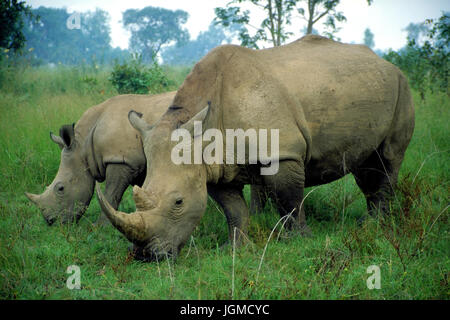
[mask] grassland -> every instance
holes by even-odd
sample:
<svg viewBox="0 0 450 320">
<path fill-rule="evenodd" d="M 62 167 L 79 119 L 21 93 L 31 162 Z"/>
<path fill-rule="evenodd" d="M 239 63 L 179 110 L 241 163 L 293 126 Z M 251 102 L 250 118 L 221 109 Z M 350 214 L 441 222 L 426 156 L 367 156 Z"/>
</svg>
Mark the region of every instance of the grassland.
<svg viewBox="0 0 450 320">
<path fill-rule="evenodd" d="M 93 199 L 87 212 L 78 225 L 48 227 L 38 211 L 24 196 L 24 191 L 39 193 L 51 182 L 59 166 L 60 149 L 49 140 L 48 131 L 56 132 L 62 124 L 75 122 L 87 108 L 117 94 L 107 80 L 108 71 L 85 68 L 72 69 L 61 66 L 51 70 L 26 68 L 4 71 L 0 90 L 0 299 L 448 299 L 450 268 L 449 216 L 450 146 L 449 135 L 450 101 L 447 95 L 428 93 L 424 102 L 415 92 L 416 129 L 402 168 L 391 214 L 384 218 L 367 220 L 361 227 L 355 222 L 365 211 L 365 202 L 351 175 L 334 183 L 307 190 L 312 192 L 305 203 L 308 221 L 314 236 L 307 238 L 286 238 L 278 226 L 267 241 L 280 216 L 269 203 L 264 213 L 251 217 L 248 243 L 235 251 L 230 247 L 221 248 L 227 239 L 227 227 L 222 211 L 211 201 L 200 224 L 176 261 L 145 263 L 134 261 L 127 253 L 128 241 L 113 227 L 100 227 L 93 225 L 100 211 L 97 199 Z M 70 290 L 66 287 L 67 269 L 72 264 L 81 268 L 81 290 Z M 381 273 L 381 289 L 368 290 L 366 269 L 372 265 L 379 265 Z M 127 212 L 134 211 L 131 190 L 127 190 L 120 209 Z M 169 70 L 168 74 L 179 84 L 187 72 L 183 70 Z"/>
</svg>

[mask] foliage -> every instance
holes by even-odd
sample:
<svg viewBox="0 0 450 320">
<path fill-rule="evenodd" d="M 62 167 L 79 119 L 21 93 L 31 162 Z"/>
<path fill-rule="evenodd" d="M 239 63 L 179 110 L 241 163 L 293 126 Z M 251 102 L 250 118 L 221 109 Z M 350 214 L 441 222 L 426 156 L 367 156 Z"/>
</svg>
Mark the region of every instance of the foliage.
<svg viewBox="0 0 450 320">
<path fill-rule="evenodd" d="M 212 49 L 224 43 L 230 43 L 235 33 L 226 34 L 224 29 L 212 23 L 211 23 L 207 31 L 201 32 L 195 40 L 191 40 L 182 44 L 174 45 L 165 48 L 162 52 L 162 57 L 165 64 L 176 65 L 191 65 L 197 62 Z"/>
<path fill-rule="evenodd" d="M 444 13 L 437 21 L 429 20 L 425 22 L 432 26 L 430 27 L 426 39 L 422 45 L 416 41 L 418 36 L 416 32 L 413 38 L 409 38 L 407 46 L 396 52 L 391 50 L 383 57 L 387 60 L 396 65 L 408 76 L 411 86 L 419 92 L 422 99 L 425 99 L 425 93 L 428 89 L 432 91 L 438 90 L 449 94 L 449 83 L 450 51 L 450 17 L 449 13 Z"/>
<path fill-rule="evenodd" d="M 375 44 L 374 39 L 374 35 L 369 28 L 366 28 L 365 32 L 364 33 L 364 40 L 363 40 L 365 45 L 372 49 L 374 48 Z"/>
<path fill-rule="evenodd" d="M 407 31 L 407 39 L 412 40 L 413 40 L 417 43 L 421 42 L 422 38 L 427 35 L 430 30 L 428 25 L 424 23 L 410 23 L 403 31 Z"/>
<path fill-rule="evenodd" d="M 130 44 L 130 49 L 134 52 L 141 54 L 143 61 L 148 62 L 159 53 L 160 49 L 171 42 L 182 43 L 189 39 L 189 32 L 181 25 L 185 24 L 188 18 L 188 13 L 181 10 L 174 11 L 162 8 L 149 6 L 142 9 L 128 9 L 123 14 L 123 24 L 125 28 L 131 32 Z"/>
<path fill-rule="evenodd" d="M 334 34 L 340 30 L 337 26 L 337 22 L 345 22 L 346 18 L 342 12 L 336 10 L 341 0 L 304 0 L 306 3 L 306 8 L 304 7 L 298 8 L 298 12 L 301 16 L 307 23 L 306 30 L 306 34 L 313 34 L 313 26 L 321 20 L 321 19 L 326 18 L 324 25 L 326 29 L 323 34 L 331 39 L 335 38 Z M 367 0 L 368 5 L 372 4 L 373 0 Z"/>
<path fill-rule="evenodd" d="M 8 50 L 19 51 L 22 49 L 25 43 L 25 37 L 22 31 L 24 24 L 24 18 L 25 16 L 32 20 L 37 20 L 37 17 L 33 15 L 30 6 L 26 5 L 25 1 L 9 0 L 2 0 L 0 3 L 0 47 Z"/>
<path fill-rule="evenodd" d="M 42 63 L 65 64 L 72 64 L 92 63 L 101 64 L 111 62 L 115 59 L 124 58 L 126 52 L 118 48 L 113 49 L 110 44 L 111 40 L 109 22 L 109 14 L 105 11 L 98 9 L 93 12 L 80 13 L 80 29 L 68 29 L 67 22 L 70 16 L 66 8 L 48 8 L 42 6 L 31 11 L 40 17 L 40 21 L 27 20 L 23 31 L 27 41 L 27 47 L 32 50 L 35 58 Z"/>
<path fill-rule="evenodd" d="M 258 42 L 270 42 L 274 47 L 282 45 L 294 33 L 287 31 L 287 26 L 291 25 L 293 14 L 296 11 L 307 23 L 306 30 L 306 34 L 312 34 L 314 30 L 313 26 L 322 19 L 326 17 L 324 24 L 327 30 L 323 34 L 333 39 L 335 34 L 338 30 L 336 23 L 347 21 L 342 12 L 335 10 L 341 0 L 232 0 L 227 4 L 225 8 L 215 8 L 216 22 L 221 24 L 226 27 L 233 23 L 242 26 L 239 35 L 241 41 L 241 45 L 252 48 L 259 49 Z M 266 17 L 261 23 L 259 27 L 253 26 L 250 22 L 250 10 L 243 10 L 243 5 L 251 4 L 264 12 Z M 254 33 L 249 32 L 249 27 L 253 29 Z M 373 0 L 367 0 L 369 6 Z"/>
<path fill-rule="evenodd" d="M 243 26 L 238 34 L 241 41 L 241 45 L 252 48 L 259 49 L 258 41 L 270 42 L 274 46 L 279 46 L 285 42 L 292 33 L 286 31 L 286 26 L 291 23 L 291 14 L 298 0 L 233 0 L 228 3 L 226 8 L 215 8 L 215 12 L 216 16 L 215 21 L 226 27 L 235 24 Z M 250 10 L 242 10 L 242 4 L 252 4 L 265 12 L 266 17 L 261 23 L 259 27 L 255 27 L 250 24 Z M 254 35 L 250 35 L 248 27 L 252 27 L 255 31 Z"/>
<path fill-rule="evenodd" d="M 328 30 L 325 31 L 325 35 L 333 39 L 333 34 L 338 31 L 336 24 L 336 22 L 345 22 L 346 18 L 342 12 L 336 10 L 337 5 L 340 3 L 340 0 L 306 0 L 306 11 L 304 7 L 298 8 L 298 12 L 301 16 L 307 23 L 306 30 L 306 34 L 313 34 L 313 26 L 322 19 L 326 17 L 325 26 Z"/>
<path fill-rule="evenodd" d="M 142 63 L 142 59 L 140 55 L 135 54 L 130 61 L 120 64 L 116 62 L 111 73 L 110 80 L 113 85 L 117 90 L 119 94 L 128 94 L 132 93 L 141 94 L 155 93 L 160 92 L 167 91 L 174 85 L 166 76 L 156 59 L 152 59 L 153 61 L 152 65 L 148 67 Z"/>
</svg>

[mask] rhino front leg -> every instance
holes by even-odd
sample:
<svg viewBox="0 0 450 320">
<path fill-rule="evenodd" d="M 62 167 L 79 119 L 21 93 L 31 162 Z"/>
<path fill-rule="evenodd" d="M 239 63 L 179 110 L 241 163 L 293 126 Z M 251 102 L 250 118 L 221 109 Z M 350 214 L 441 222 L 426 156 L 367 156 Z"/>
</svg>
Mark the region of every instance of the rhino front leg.
<svg viewBox="0 0 450 320">
<path fill-rule="evenodd" d="M 301 232 L 299 233 L 306 236 L 312 234 L 307 224 L 304 210 L 304 206 L 300 207 L 303 198 L 305 178 L 304 168 L 303 164 L 296 161 L 282 161 L 277 174 L 270 176 L 265 176 L 265 184 L 270 196 L 275 202 L 280 215 L 282 217 L 290 215 L 285 225 L 288 230 Z"/>
<path fill-rule="evenodd" d="M 208 185 L 208 194 L 223 208 L 228 224 L 230 244 L 232 242 L 235 235 L 236 243 L 238 245 L 242 244 L 243 239 L 247 234 L 249 215 L 248 209 L 242 192 L 244 186 L 213 186 Z M 236 228 L 236 235 L 234 232 Z"/>
<path fill-rule="evenodd" d="M 124 164 L 109 164 L 106 169 L 105 188 L 105 196 L 108 201 L 113 207 L 115 209 L 117 209 L 122 199 L 123 194 L 129 185 L 133 182 L 134 178 L 134 172 L 128 165 Z M 96 224 L 101 225 L 106 225 L 110 223 L 108 219 L 102 211 L 96 223 Z"/>
<path fill-rule="evenodd" d="M 259 185 L 251 185 L 250 190 L 251 195 L 250 202 L 250 212 L 251 214 L 255 214 L 262 213 L 263 210 L 267 201 L 267 196 L 265 192 L 263 187 Z"/>
</svg>

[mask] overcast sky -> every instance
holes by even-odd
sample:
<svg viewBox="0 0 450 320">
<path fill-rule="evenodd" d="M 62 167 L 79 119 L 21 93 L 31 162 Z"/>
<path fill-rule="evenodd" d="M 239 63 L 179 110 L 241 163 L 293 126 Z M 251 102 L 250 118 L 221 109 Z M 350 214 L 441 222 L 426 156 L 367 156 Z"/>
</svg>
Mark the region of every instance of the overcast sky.
<svg viewBox="0 0 450 320">
<path fill-rule="evenodd" d="M 430 18 L 437 18 L 441 16 L 442 11 L 450 11 L 450 0 L 374 0 L 372 6 L 368 6 L 366 0 L 342 0 L 338 8 L 348 18 L 345 23 L 339 24 L 342 28 L 338 35 L 343 42 L 362 42 L 364 30 L 369 27 L 375 36 L 375 48 L 384 50 L 389 48 L 398 49 L 406 44 L 406 32 L 402 30 L 411 22 L 418 23 Z M 75 0 L 71 1 L 63 0 L 30 0 L 25 1 L 34 8 L 41 6 L 52 7 L 66 7 L 69 12 L 76 12 L 93 11 L 97 7 L 109 12 L 111 19 L 111 28 L 112 46 L 119 46 L 127 49 L 129 34 L 123 28 L 121 22 L 123 11 L 132 8 L 137 9 L 152 6 L 162 7 L 173 10 L 180 9 L 189 12 L 189 19 L 185 26 L 189 31 L 192 38 L 196 37 L 200 31 L 206 30 L 214 17 L 214 7 L 225 7 L 229 0 L 118 0 Z M 294 34 L 290 40 L 294 40 L 303 36 L 301 31 L 305 26 L 306 22 L 296 17 L 293 21 L 292 30 Z M 256 23 L 261 17 L 261 13 L 256 11 L 251 11 Z M 318 31 L 322 29 L 317 26 Z"/>
</svg>

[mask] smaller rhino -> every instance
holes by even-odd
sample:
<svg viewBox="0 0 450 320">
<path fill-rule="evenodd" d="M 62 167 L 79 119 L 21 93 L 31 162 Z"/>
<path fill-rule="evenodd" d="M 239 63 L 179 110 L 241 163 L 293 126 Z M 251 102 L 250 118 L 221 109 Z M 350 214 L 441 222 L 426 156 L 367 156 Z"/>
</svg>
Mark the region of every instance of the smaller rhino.
<svg viewBox="0 0 450 320">
<path fill-rule="evenodd" d="M 93 194 L 95 181 L 106 183 L 105 196 L 116 210 L 128 185 L 142 185 L 146 175 L 146 160 L 140 135 L 130 124 L 127 116 L 129 111 L 133 109 L 141 113 L 147 123 L 153 123 L 160 118 L 170 104 L 176 92 L 169 92 L 156 95 L 121 95 L 111 98 L 100 104 L 92 107 L 87 110 L 76 124 L 62 126 L 58 137 L 50 132 L 50 138 L 62 149 L 60 166 L 56 176 L 53 181 L 41 195 L 26 193 L 27 198 L 39 207 L 47 223 L 51 226 L 59 217 L 62 223 L 67 223 L 79 220 L 89 205 Z M 103 223 L 108 221 L 102 213 L 97 223 Z"/>
</svg>

